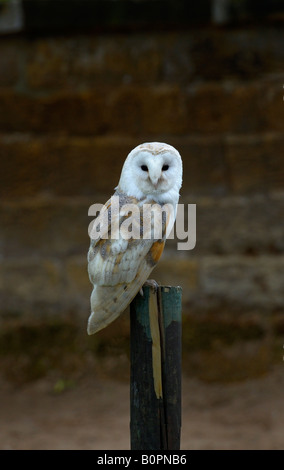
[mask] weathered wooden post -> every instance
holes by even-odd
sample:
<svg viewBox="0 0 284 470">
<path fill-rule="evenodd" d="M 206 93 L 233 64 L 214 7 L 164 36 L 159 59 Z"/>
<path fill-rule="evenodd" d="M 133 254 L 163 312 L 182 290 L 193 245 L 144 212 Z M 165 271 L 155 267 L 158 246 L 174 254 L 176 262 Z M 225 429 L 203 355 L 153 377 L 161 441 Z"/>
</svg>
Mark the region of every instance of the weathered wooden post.
<svg viewBox="0 0 284 470">
<path fill-rule="evenodd" d="M 131 345 L 130 414 L 131 450 L 180 450 L 181 414 L 181 297 L 182 289 L 178 287 L 156 286 L 143 286 L 143 296 L 137 294 L 130 307 L 131 329 Z"/>
</svg>

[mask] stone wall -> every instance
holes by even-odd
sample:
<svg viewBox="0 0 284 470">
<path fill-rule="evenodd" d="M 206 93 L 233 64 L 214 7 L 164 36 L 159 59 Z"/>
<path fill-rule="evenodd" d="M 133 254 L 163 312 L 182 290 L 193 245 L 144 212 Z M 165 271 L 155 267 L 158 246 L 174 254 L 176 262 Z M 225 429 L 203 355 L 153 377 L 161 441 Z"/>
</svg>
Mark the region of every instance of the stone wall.
<svg viewBox="0 0 284 470">
<path fill-rule="evenodd" d="M 88 248 L 88 209 L 91 204 L 105 201 L 117 183 L 123 161 L 133 147 L 144 141 L 164 141 L 173 145 L 180 151 L 184 162 L 184 179 L 181 203 L 197 203 L 197 243 L 194 250 L 186 252 L 176 251 L 176 241 L 169 241 L 162 260 L 152 275 L 162 283 L 183 285 L 183 298 L 185 369 L 205 378 L 241 377 L 266 370 L 274 360 L 281 361 L 284 329 L 284 127 L 283 86 L 284 41 L 282 28 L 269 24 L 250 27 L 218 28 L 209 26 L 180 31 L 148 31 L 59 36 L 7 36 L 0 39 L 0 156 L 1 278 L 0 282 L 1 326 L 5 331 L 13 325 L 32 324 L 44 325 L 56 318 L 57 322 L 76 322 L 78 335 L 85 334 L 91 289 L 86 270 L 86 255 Z M 117 327 L 121 328 L 123 337 L 128 338 L 128 316 L 124 316 L 92 340 L 102 349 L 117 335 Z"/>
</svg>

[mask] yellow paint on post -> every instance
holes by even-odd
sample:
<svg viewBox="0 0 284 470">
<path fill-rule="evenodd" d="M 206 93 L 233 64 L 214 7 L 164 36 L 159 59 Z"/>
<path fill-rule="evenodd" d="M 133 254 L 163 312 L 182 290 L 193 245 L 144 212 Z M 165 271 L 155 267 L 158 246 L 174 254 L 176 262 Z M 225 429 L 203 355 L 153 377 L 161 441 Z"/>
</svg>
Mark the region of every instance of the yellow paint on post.
<svg viewBox="0 0 284 470">
<path fill-rule="evenodd" d="M 162 382 L 162 365 L 161 350 L 160 333 L 158 315 L 158 310 L 157 297 L 155 289 L 151 287 L 149 295 L 149 311 L 150 327 L 152 342 L 152 360 L 153 374 L 155 394 L 158 399 L 163 397 Z"/>
</svg>

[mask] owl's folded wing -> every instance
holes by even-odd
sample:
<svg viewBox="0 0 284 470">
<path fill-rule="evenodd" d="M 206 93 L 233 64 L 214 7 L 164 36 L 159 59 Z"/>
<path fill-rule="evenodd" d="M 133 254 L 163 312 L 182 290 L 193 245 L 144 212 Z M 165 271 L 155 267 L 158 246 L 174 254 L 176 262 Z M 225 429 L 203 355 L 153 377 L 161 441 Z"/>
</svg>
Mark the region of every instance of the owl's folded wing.
<svg viewBox="0 0 284 470">
<path fill-rule="evenodd" d="M 126 240 L 121 239 L 117 240 L 100 240 L 95 247 L 90 246 L 88 257 L 88 269 L 90 280 L 93 284 L 104 286 L 114 286 L 123 283 L 130 283 L 135 277 L 142 260 L 147 256 L 153 244 L 150 240 Z"/>
<path fill-rule="evenodd" d="M 90 280 L 93 284 L 101 286 L 114 286 L 119 284 L 132 282 L 136 276 L 139 268 L 143 265 L 142 261 L 146 261 L 146 265 L 153 269 L 160 257 L 163 251 L 165 242 L 164 237 L 165 231 L 162 232 L 163 239 L 154 240 L 150 237 L 137 239 L 125 237 L 126 232 L 121 231 L 122 223 L 130 216 L 122 211 L 111 213 L 111 199 L 105 205 L 96 221 L 96 225 L 99 226 L 99 234 L 95 239 L 91 239 L 91 242 L 88 254 L 88 269 Z M 139 225 L 140 217 L 136 221 Z M 138 233 L 141 233 L 139 228 Z M 94 235 L 98 232 L 93 232 Z"/>
<path fill-rule="evenodd" d="M 143 240 L 129 240 L 126 251 L 119 253 L 115 255 L 111 254 L 107 255 L 107 259 L 102 258 L 99 251 L 89 263 L 89 273 L 91 281 L 95 284 L 91 297 L 91 314 L 88 321 L 88 334 L 93 334 L 105 327 L 121 314 L 129 304 L 138 292 L 149 276 L 161 255 L 163 251 L 165 242 L 161 240 L 154 242 L 148 239 L 146 244 Z"/>
</svg>

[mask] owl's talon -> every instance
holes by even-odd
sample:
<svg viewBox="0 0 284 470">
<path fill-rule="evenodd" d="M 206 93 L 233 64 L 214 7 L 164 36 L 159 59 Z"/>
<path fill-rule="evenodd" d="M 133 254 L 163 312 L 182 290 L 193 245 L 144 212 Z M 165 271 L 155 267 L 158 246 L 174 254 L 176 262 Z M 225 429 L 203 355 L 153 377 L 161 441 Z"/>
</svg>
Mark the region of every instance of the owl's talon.
<svg viewBox="0 0 284 470">
<path fill-rule="evenodd" d="M 144 286 L 148 286 L 154 288 L 156 290 L 158 289 L 159 285 L 156 281 L 152 279 L 148 279 L 144 284 Z"/>
</svg>

